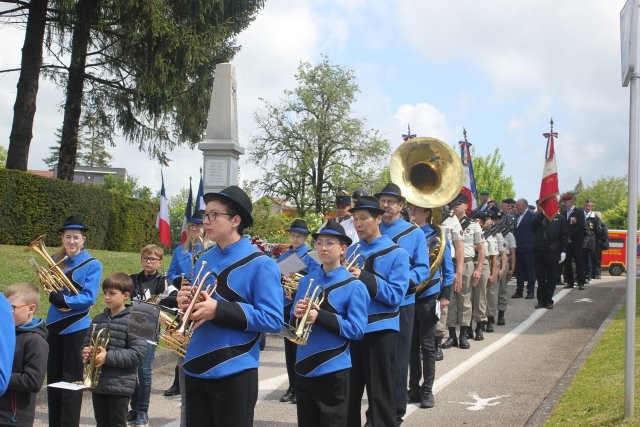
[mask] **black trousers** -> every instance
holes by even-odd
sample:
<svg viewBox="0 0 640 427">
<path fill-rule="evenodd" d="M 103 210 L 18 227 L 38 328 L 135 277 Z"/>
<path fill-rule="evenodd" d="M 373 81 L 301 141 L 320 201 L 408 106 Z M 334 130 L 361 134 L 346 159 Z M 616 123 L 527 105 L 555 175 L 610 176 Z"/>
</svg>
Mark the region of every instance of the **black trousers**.
<svg viewBox="0 0 640 427">
<path fill-rule="evenodd" d="M 361 412 L 361 405 L 363 394 L 366 387 L 370 411 L 369 423 L 373 427 L 387 427 L 395 425 L 395 395 L 394 391 L 395 381 L 395 343 L 397 331 L 386 330 L 366 333 L 361 341 L 351 341 L 351 353 L 352 363 L 348 409 L 348 427 L 362 427 Z"/>
<path fill-rule="evenodd" d="M 249 427 L 253 426 L 254 410 L 258 393 L 258 374 L 257 369 L 252 369 L 219 379 L 203 379 L 185 375 L 185 382 L 187 393 L 187 426 L 192 427 Z"/>
<path fill-rule="evenodd" d="M 537 294 L 537 300 L 540 304 L 545 305 L 549 303 L 553 303 L 553 296 L 558 282 L 561 267 L 558 263 L 560 259 L 560 254 L 556 252 L 535 251 L 536 272 L 538 285 Z"/>
<path fill-rule="evenodd" d="M 294 368 L 295 365 L 297 344 L 293 343 L 288 339 L 284 338 L 284 350 L 286 367 L 289 381 L 289 387 L 295 389 L 295 384 L 296 376 Z"/>
<path fill-rule="evenodd" d="M 414 328 L 415 304 L 411 304 L 400 307 L 400 330 L 396 338 L 395 371 L 395 391 L 396 413 L 396 420 L 401 421 L 406 412 L 407 398 L 407 379 L 409 366 L 412 335 Z"/>
<path fill-rule="evenodd" d="M 567 249 L 567 256 L 564 265 L 564 282 L 570 285 L 574 285 L 576 282 L 580 285 L 584 285 L 585 281 L 585 272 L 583 252 L 581 244 L 570 244 Z M 574 265 L 575 263 L 575 274 L 574 271 Z"/>
<path fill-rule="evenodd" d="M 527 294 L 534 294 L 535 286 L 536 277 L 534 256 L 533 252 L 520 252 L 516 250 L 516 291 L 522 294 L 524 287 L 524 282 L 527 281 Z"/>
<path fill-rule="evenodd" d="M 81 355 L 81 348 L 87 329 L 83 329 L 76 332 L 64 335 L 50 332 L 47 339 L 49 346 L 49 351 L 47 365 L 47 384 L 63 381 L 68 382 L 82 381 L 83 373 L 83 367 Z M 79 425 L 82 402 L 82 391 L 65 390 L 51 387 L 47 391 L 48 401 L 49 427 L 74 427 Z"/>
<path fill-rule="evenodd" d="M 350 378 L 350 368 L 316 377 L 304 377 L 297 375 L 295 381 L 296 386 L 297 408 L 298 426 L 303 427 L 347 427 L 348 402 Z"/>
<path fill-rule="evenodd" d="M 92 393 L 92 397 L 95 419 L 97 427 L 127 427 L 126 414 L 130 397 L 121 395 L 111 395 L 95 393 Z"/>
<path fill-rule="evenodd" d="M 438 295 L 434 295 L 416 300 L 415 309 L 415 316 L 411 347 L 409 379 L 409 389 L 418 391 L 420 385 L 420 381 L 424 373 L 424 380 L 422 385 L 425 390 L 431 391 L 435 380 L 436 359 L 435 336 L 435 328 L 438 321 L 435 310 Z"/>
<path fill-rule="evenodd" d="M 601 276 L 601 265 L 602 251 L 602 247 L 598 244 L 596 244 L 596 248 L 593 254 L 592 265 L 593 263 L 592 278 L 595 278 Z"/>
<path fill-rule="evenodd" d="M 583 253 L 585 272 L 585 280 L 590 280 L 592 277 L 594 271 L 593 262 L 593 258 L 594 250 L 590 249 L 587 249 L 583 248 Z"/>
</svg>

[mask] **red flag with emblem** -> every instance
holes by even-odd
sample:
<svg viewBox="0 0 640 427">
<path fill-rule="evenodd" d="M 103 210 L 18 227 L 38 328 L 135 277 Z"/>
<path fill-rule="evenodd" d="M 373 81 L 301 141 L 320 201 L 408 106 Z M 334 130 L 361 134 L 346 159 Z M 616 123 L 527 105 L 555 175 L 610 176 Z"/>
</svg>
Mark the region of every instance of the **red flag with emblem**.
<svg viewBox="0 0 640 427">
<path fill-rule="evenodd" d="M 171 234 L 169 218 L 168 205 L 168 201 L 166 196 L 163 177 L 161 172 L 162 181 L 160 201 L 160 206 L 156 222 L 156 226 L 159 231 L 159 242 L 167 248 L 171 248 Z"/>
<path fill-rule="evenodd" d="M 559 206 L 557 198 L 559 191 L 559 187 L 554 147 L 554 138 L 558 138 L 558 133 L 553 131 L 553 120 L 549 121 L 551 125 L 550 132 L 542 134 L 547 139 L 547 143 L 543 173 L 540 190 L 539 203 L 540 208 L 548 220 L 552 220 L 559 211 Z"/>
</svg>

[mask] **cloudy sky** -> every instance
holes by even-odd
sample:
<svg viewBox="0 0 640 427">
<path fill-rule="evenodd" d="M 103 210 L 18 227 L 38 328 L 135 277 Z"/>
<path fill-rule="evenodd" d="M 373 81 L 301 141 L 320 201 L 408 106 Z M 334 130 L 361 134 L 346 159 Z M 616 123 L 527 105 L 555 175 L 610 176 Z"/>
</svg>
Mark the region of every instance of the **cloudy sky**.
<svg viewBox="0 0 640 427">
<path fill-rule="evenodd" d="M 366 120 L 367 127 L 378 129 L 396 148 L 409 123 L 417 135 L 437 137 L 452 145 L 461 139 L 463 126 L 477 153 L 487 155 L 499 148 L 506 166 L 506 173 L 513 177 L 517 196 L 534 200 L 538 197 L 546 140 L 542 137 L 552 117 L 559 137 L 555 144 L 561 192 L 574 187 L 580 176 L 586 185 L 603 176 L 621 176 L 627 173 L 629 89 L 621 87 L 619 15 L 625 0 L 538 0 L 534 2 L 499 0 L 442 2 L 401 0 L 267 0 L 265 9 L 239 38 L 242 50 L 233 61 L 237 75 L 240 144 L 247 147 L 249 138 L 256 130 L 252 113 L 262 105 L 259 98 L 275 101 L 287 89 L 295 88 L 295 73 L 300 61 L 317 62 L 324 53 L 332 62 L 354 69 L 361 92 L 353 113 Z M 62 94 L 50 82 L 41 81 L 29 162 L 30 169 L 46 169 L 42 159 L 47 156 L 55 130 L 62 122 Z M 159 189 L 160 167 L 134 148 L 122 144 L 113 151 L 113 166 L 126 168 L 143 185 Z M 190 174 L 196 179 L 202 160 L 201 151 L 184 148 L 171 153 L 172 163 L 164 172 L 168 196 L 187 186 Z M 8 145 L 17 77 L 16 73 L 0 76 L 0 145 Z M 0 29 L 0 68 L 18 67 L 23 35 L 21 28 Z M 246 160 L 241 162 L 241 180 L 254 177 Z"/>
</svg>

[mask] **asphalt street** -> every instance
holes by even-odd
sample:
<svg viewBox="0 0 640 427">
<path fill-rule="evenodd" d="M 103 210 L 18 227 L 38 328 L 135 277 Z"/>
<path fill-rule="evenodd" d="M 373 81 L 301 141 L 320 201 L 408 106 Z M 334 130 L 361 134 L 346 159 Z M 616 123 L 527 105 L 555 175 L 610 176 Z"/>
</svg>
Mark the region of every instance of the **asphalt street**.
<svg viewBox="0 0 640 427">
<path fill-rule="evenodd" d="M 445 359 L 437 364 L 436 382 L 434 388 L 436 407 L 431 409 L 421 409 L 416 405 L 409 405 L 403 426 L 445 425 L 510 426 L 541 425 L 579 366 L 592 348 L 611 315 L 624 302 L 626 277 L 604 277 L 596 280 L 583 291 L 558 289 L 554 298 L 556 302 L 554 310 L 534 309 L 537 300 L 509 299 L 505 326 L 496 327 L 496 333 L 485 333 L 484 341 L 471 341 L 471 349 L 463 350 L 456 348 L 444 350 Z M 296 427 L 296 405 L 278 402 L 287 387 L 282 338 L 269 335 L 265 351 L 261 354 L 259 396 L 255 411 L 255 426 Z M 178 427 L 180 397 L 164 397 L 162 393 L 172 383 L 175 360 L 174 355 L 159 349 L 154 362 L 152 395 L 149 413 L 151 426 Z M 84 392 L 81 426 L 95 426 L 90 393 Z M 35 426 L 47 426 L 46 390 L 39 392 Z M 515 289 L 515 281 L 509 284 L 510 295 Z M 363 400 L 363 420 L 367 402 Z"/>
</svg>

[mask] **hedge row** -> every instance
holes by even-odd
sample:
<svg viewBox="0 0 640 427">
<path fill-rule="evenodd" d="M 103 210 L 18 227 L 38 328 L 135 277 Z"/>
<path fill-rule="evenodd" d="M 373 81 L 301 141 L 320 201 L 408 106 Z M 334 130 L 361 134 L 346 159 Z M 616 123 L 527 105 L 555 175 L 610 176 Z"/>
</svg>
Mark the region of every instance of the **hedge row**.
<svg viewBox="0 0 640 427">
<path fill-rule="evenodd" d="M 20 171 L 0 169 L 0 244 L 19 245 L 26 245 L 42 234 L 46 234 L 46 245 L 51 246 L 61 246 L 58 230 L 66 218 L 72 215 L 82 215 L 89 229 L 86 246 L 90 248 L 129 252 L 137 252 L 145 244 L 159 241 L 155 221 L 159 206 L 152 202 L 132 199 L 95 187 L 82 185 L 56 179 L 50 179 Z"/>
</svg>

